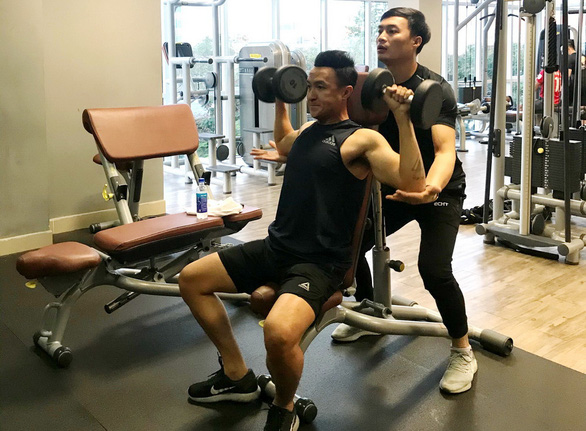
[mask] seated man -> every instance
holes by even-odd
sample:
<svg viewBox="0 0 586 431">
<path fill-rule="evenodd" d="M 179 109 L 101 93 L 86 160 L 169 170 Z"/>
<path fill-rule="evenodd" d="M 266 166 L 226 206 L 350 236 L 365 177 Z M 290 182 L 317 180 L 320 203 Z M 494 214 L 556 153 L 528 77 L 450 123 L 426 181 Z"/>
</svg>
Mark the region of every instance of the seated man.
<svg viewBox="0 0 586 431">
<path fill-rule="evenodd" d="M 229 248 L 207 256 L 185 267 L 180 274 L 179 285 L 182 297 L 221 355 L 223 367 L 206 381 L 194 384 L 188 390 L 191 399 L 198 402 L 235 401 L 251 401 L 259 396 L 255 375 L 246 365 L 234 337 L 226 310 L 214 292 L 250 292 L 262 285 L 271 284 L 279 286 L 278 297 L 264 324 L 264 340 L 267 353 L 267 365 L 276 388 L 276 395 L 268 414 L 265 430 L 297 430 L 300 421 L 293 411 L 293 399 L 302 373 L 304 357 L 299 343 L 303 335 L 316 318 L 322 305 L 341 285 L 345 273 L 351 264 L 351 240 L 365 190 L 365 179 L 371 171 L 376 178 L 399 189 L 411 191 L 423 191 L 426 187 L 424 169 L 409 115 L 409 104 L 405 101 L 413 91 L 397 86 L 388 87 L 384 99 L 397 118 L 401 142 L 400 155 L 393 151 L 382 136 L 373 130 L 362 128 L 348 118 L 347 103 L 357 79 L 353 60 L 344 51 L 327 51 L 319 54 L 309 75 L 307 100 L 310 112 L 316 120 L 305 124 L 298 130 L 293 130 L 284 103 L 277 100 L 274 133 L 278 154 L 288 159 L 275 220 L 269 227 L 267 238 Z"/>
</svg>

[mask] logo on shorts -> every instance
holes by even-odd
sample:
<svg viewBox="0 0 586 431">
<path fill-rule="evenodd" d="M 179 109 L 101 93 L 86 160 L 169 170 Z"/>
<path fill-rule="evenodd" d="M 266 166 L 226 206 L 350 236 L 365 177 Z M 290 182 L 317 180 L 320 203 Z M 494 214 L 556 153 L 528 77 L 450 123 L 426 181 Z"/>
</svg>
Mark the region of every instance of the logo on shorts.
<svg viewBox="0 0 586 431">
<path fill-rule="evenodd" d="M 444 202 L 436 201 L 435 203 L 434 201 L 434 206 L 442 207 L 446 207 L 450 205 L 449 204 L 448 202 Z"/>
<path fill-rule="evenodd" d="M 311 290 L 310 289 L 310 283 L 308 282 L 304 282 L 306 283 L 300 283 L 298 286 L 303 289 L 307 291 Z"/>
</svg>

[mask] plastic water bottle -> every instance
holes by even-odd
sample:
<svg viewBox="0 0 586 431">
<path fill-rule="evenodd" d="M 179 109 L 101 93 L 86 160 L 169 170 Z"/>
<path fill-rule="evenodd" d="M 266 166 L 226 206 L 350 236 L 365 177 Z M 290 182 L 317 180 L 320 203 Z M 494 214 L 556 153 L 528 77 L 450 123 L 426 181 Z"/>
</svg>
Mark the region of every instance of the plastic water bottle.
<svg viewBox="0 0 586 431">
<path fill-rule="evenodd" d="M 205 186 L 205 182 L 203 178 L 199 178 L 198 188 L 196 192 L 196 210 L 198 219 L 206 219 L 208 216 L 208 211 L 207 207 L 208 197 L 207 191 Z"/>
</svg>

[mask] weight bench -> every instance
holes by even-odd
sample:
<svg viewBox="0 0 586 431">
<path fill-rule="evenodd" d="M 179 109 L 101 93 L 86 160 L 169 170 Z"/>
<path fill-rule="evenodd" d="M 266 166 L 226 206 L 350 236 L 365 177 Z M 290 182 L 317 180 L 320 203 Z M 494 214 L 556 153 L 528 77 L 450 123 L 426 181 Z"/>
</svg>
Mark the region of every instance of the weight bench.
<svg viewBox="0 0 586 431">
<path fill-rule="evenodd" d="M 35 345 L 44 350 L 61 367 L 67 367 L 72 359 L 71 350 L 61 344 L 72 307 L 82 295 L 97 286 L 114 286 L 123 290 L 122 294 L 105 306 L 106 312 L 111 313 L 142 293 L 146 294 L 168 296 L 181 296 L 176 281 L 177 275 L 184 266 L 200 257 L 201 252 L 215 251 L 228 245 L 216 243 L 217 238 L 239 232 L 248 222 L 262 218 L 261 209 L 245 206 L 241 213 L 222 217 L 209 216 L 206 220 L 182 213 L 147 219 L 101 231 L 94 236 L 95 248 L 75 242 L 58 243 L 20 255 L 16 266 L 19 273 L 28 279 L 35 279 L 60 300 L 48 304 L 45 308 L 41 328 L 33 337 Z"/>
<path fill-rule="evenodd" d="M 93 247 L 74 242 L 56 244 L 23 254 L 17 260 L 17 271 L 28 279 L 36 279 L 51 293 L 61 300 L 46 305 L 41 328 L 33 337 L 34 343 L 50 355 L 60 367 L 68 366 L 72 359 L 71 350 L 61 344 L 73 304 L 85 293 L 96 286 L 107 285 L 123 289 L 122 294 L 105 306 L 107 312 L 111 313 L 142 293 L 169 296 L 181 296 L 176 281 L 177 275 L 184 266 L 200 257 L 200 253 L 214 251 L 227 246 L 219 243 L 218 238 L 238 232 L 250 222 L 262 218 L 262 211 L 257 208 L 245 206 L 239 214 L 202 219 L 182 213 L 134 221 L 126 204 L 126 190 L 118 178 L 119 172 L 115 164 L 130 162 L 140 165 L 144 159 L 185 153 L 189 158 L 194 173 L 198 173 L 195 153 L 198 143 L 195 121 L 187 104 L 154 107 L 87 110 L 83 113 L 84 126 L 95 136 L 102 165 L 116 193 L 117 207 L 127 223 L 96 233 Z"/>
</svg>

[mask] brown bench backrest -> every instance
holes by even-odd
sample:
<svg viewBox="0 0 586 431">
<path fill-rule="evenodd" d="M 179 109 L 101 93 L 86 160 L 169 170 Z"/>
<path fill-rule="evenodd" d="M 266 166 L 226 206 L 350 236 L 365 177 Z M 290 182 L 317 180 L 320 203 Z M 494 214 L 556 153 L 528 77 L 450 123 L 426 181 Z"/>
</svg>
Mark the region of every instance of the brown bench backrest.
<svg viewBox="0 0 586 431">
<path fill-rule="evenodd" d="M 352 265 L 348 270 L 345 275 L 343 283 L 344 288 L 348 288 L 353 284 L 354 280 L 357 263 L 360 256 L 361 245 L 365 227 L 366 218 L 367 218 L 371 195 L 372 180 L 373 176 L 369 174 L 366 181 L 365 195 L 363 199 L 353 236 L 352 243 Z"/>
<path fill-rule="evenodd" d="M 350 119 L 365 127 L 372 127 L 384 122 L 388 115 L 389 111 L 388 109 L 380 112 L 374 112 L 363 108 L 361 100 L 361 95 L 363 84 L 368 76 L 368 72 L 358 72 L 357 82 L 351 95 L 348 101 L 348 112 Z"/>
<path fill-rule="evenodd" d="M 199 141 L 197 127 L 191 109 L 185 104 L 150 107 L 110 108 L 85 109 L 82 116 L 84 128 L 93 135 L 98 146 L 106 158 L 113 163 L 193 153 L 197 150 Z"/>
</svg>

